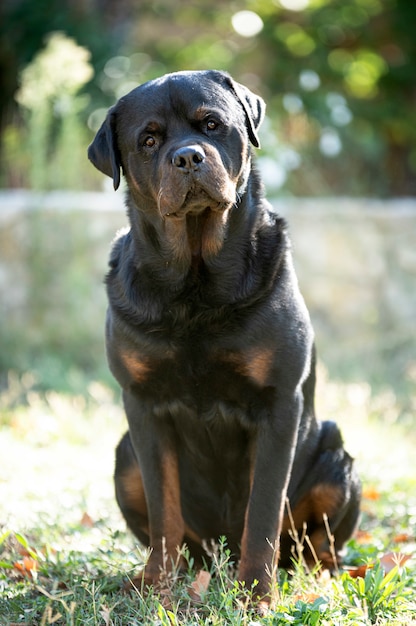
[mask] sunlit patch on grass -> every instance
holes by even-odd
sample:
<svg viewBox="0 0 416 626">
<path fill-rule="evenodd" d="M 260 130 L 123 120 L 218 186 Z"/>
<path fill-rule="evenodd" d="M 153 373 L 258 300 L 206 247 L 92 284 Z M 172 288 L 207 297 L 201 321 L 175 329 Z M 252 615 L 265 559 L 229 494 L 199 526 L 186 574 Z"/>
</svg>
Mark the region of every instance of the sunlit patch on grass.
<svg viewBox="0 0 416 626">
<path fill-rule="evenodd" d="M 126 425 L 122 408 L 114 400 L 112 394 L 98 383 L 91 383 L 89 397 L 69 396 L 52 392 L 41 394 L 31 391 L 27 393 L 24 404 L 8 406 L 3 397 L 1 417 L 2 429 L 2 466 L 0 476 L 0 512 L 2 522 L 30 525 L 40 516 L 43 520 L 60 518 L 80 519 L 84 509 L 99 520 L 107 508 L 113 508 L 113 490 L 112 479 L 114 448 Z"/>
</svg>

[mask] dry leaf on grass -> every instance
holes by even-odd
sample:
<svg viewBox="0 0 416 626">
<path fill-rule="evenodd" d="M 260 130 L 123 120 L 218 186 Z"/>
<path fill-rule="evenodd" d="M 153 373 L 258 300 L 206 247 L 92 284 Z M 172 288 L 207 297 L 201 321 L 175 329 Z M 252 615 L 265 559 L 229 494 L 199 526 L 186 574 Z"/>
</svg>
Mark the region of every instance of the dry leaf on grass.
<svg viewBox="0 0 416 626">
<path fill-rule="evenodd" d="M 379 560 L 380 565 L 381 565 L 386 575 L 396 566 L 403 567 L 406 562 L 411 558 L 411 555 L 399 553 L 389 552 L 382 556 Z M 375 564 L 370 562 L 369 564 L 365 564 L 355 567 L 348 567 L 346 570 L 352 578 L 357 578 L 359 577 L 364 578 L 368 570 L 373 568 Z"/>
<path fill-rule="evenodd" d="M 309 604 L 313 604 L 317 599 L 322 597 L 322 595 L 310 592 L 311 593 L 303 593 L 295 595 L 294 598 L 295 601 L 300 601 Z"/>
<path fill-rule="evenodd" d="M 101 608 L 100 612 L 99 612 L 104 621 L 105 625 L 106 626 L 111 626 L 114 624 L 113 623 L 111 619 L 111 610 L 107 607 L 104 605 L 102 605 Z"/>
<path fill-rule="evenodd" d="M 193 601 L 198 602 L 202 602 L 202 596 L 207 592 L 211 577 L 209 573 L 201 569 L 197 574 L 195 580 L 191 584 L 188 590 L 189 595 Z"/>
<path fill-rule="evenodd" d="M 28 556 L 25 556 L 22 561 L 15 562 L 13 565 L 14 569 L 23 577 L 29 577 L 33 578 L 36 577 L 37 571 L 37 561 L 32 558 Z"/>
<path fill-rule="evenodd" d="M 373 501 L 377 501 L 380 499 L 381 495 L 379 491 L 374 487 L 370 486 L 369 486 L 365 488 L 364 487 L 362 495 L 363 499 L 365 499 Z"/>
<path fill-rule="evenodd" d="M 94 527 L 95 523 L 91 516 L 86 512 L 85 511 L 80 521 L 80 525 L 86 528 L 90 528 Z"/>
<path fill-rule="evenodd" d="M 359 530 L 355 533 L 354 537 L 359 544 L 367 544 L 372 543 L 374 539 L 372 534 L 367 531 Z"/>
<path fill-rule="evenodd" d="M 407 543 L 411 542 L 415 540 L 415 537 L 407 533 L 399 533 L 395 537 L 394 536 L 392 541 L 395 543 Z"/>
<path fill-rule="evenodd" d="M 159 600 L 162 607 L 167 611 L 171 611 L 173 607 L 172 606 L 172 592 L 170 588 L 168 587 L 163 587 L 159 589 L 159 596 L 160 600 Z"/>
<path fill-rule="evenodd" d="M 386 574 L 392 570 L 395 566 L 402 567 L 411 557 L 411 555 L 400 553 L 391 552 L 384 555 L 380 558 L 380 563 L 385 571 Z"/>
<path fill-rule="evenodd" d="M 349 574 L 351 578 L 364 578 L 367 571 L 367 570 L 372 568 L 374 566 L 371 564 L 362 564 L 364 565 L 356 566 L 349 566 L 345 571 Z"/>
</svg>

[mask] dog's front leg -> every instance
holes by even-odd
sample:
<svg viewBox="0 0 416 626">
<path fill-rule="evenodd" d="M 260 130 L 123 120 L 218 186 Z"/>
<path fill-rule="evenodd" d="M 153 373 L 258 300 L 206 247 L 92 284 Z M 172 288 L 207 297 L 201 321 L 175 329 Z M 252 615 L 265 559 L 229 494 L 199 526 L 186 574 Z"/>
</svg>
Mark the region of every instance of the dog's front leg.
<svg viewBox="0 0 416 626">
<path fill-rule="evenodd" d="M 257 580 L 254 596 L 267 599 L 269 595 L 271 581 L 270 574 L 277 563 L 280 537 L 288 485 L 295 451 L 301 406 L 301 396 L 296 394 L 285 402 L 282 397 L 276 404 L 272 414 L 259 423 L 253 446 L 251 465 L 251 480 L 250 495 L 246 511 L 244 529 L 242 538 L 239 580 L 244 581 L 247 589 Z"/>
<path fill-rule="evenodd" d="M 147 413 L 138 399 L 132 393 L 124 393 L 124 402 L 130 429 L 130 434 L 141 472 L 147 507 L 149 539 L 151 553 L 144 574 L 144 584 L 156 585 L 163 574 L 170 570 L 178 561 L 178 549 L 182 544 L 184 536 L 184 525 L 180 502 L 180 486 L 177 454 L 173 429 L 167 418 L 155 417 Z"/>
</svg>

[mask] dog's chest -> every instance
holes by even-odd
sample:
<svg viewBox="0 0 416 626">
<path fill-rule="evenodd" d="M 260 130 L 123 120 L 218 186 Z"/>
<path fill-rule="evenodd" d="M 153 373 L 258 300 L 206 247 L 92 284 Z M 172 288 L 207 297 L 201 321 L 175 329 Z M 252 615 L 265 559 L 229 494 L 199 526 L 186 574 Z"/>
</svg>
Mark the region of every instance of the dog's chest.
<svg viewBox="0 0 416 626">
<path fill-rule="evenodd" d="M 209 332 L 201 326 L 194 331 L 184 332 L 179 336 L 154 337 L 150 342 L 145 336 L 142 341 L 118 351 L 118 360 L 123 386 L 131 389 L 142 398 L 153 398 L 160 406 L 178 401 L 184 403 L 209 416 L 218 412 L 218 406 L 234 407 L 234 411 L 247 413 L 247 407 L 253 399 L 272 384 L 275 355 L 274 349 L 268 345 L 257 344 L 247 345 L 241 340 L 241 335 L 223 337 L 221 331 Z"/>
<path fill-rule="evenodd" d="M 125 350 L 120 353 L 123 364 L 129 375 L 129 384 L 144 390 L 149 386 L 157 385 L 159 392 L 202 387 L 221 388 L 231 383 L 251 384 L 261 388 L 269 384 L 274 357 L 274 350 L 265 346 L 255 346 L 227 348 L 208 342 L 195 341 L 194 345 L 186 345 L 173 348 L 167 343 L 164 348 L 160 347 L 157 355 L 151 354 L 146 351 L 135 348 Z"/>
</svg>

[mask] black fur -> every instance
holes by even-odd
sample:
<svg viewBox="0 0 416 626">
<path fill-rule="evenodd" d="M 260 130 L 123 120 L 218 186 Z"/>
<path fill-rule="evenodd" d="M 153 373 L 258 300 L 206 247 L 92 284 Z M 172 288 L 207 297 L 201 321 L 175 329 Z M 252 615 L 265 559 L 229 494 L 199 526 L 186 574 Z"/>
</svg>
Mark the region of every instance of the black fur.
<svg viewBox="0 0 416 626">
<path fill-rule="evenodd" d="M 327 513 L 338 551 L 354 529 L 358 517 L 360 486 L 336 424 L 316 421 L 314 409 L 315 359 L 311 321 L 297 285 L 285 223 L 265 201 L 261 180 L 252 163 L 251 144 L 259 146 L 257 131 L 264 115 L 264 101 L 220 71 L 173 73 L 141 86 L 126 95 L 113 107 L 88 152 L 92 163 L 119 184 L 121 169 L 127 182 L 127 203 L 131 229 L 114 244 L 107 281 L 109 304 L 107 323 L 107 348 L 110 367 L 121 386 L 130 430 L 118 445 L 115 476 L 117 500 L 132 531 L 153 549 L 145 574 L 145 582 L 156 584 L 163 564 L 163 543 L 168 555 L 175 560 L 177 548 L 184 540 L 199 559 L 203 555 L 202 542 L 225 535 L 233 552 L 240 557 L 239 576 L 249 587 L 256 579 L 258 595 L 267 596 L 270 582 L 266 571 L 281 540 L 280 565 L 290 565 L 291 543 L 285 509 L 287 496 L 297 529 L 306 523 L 317 555 L 328 563 L 328 544 L 322 516 Z"/>
</svg>

